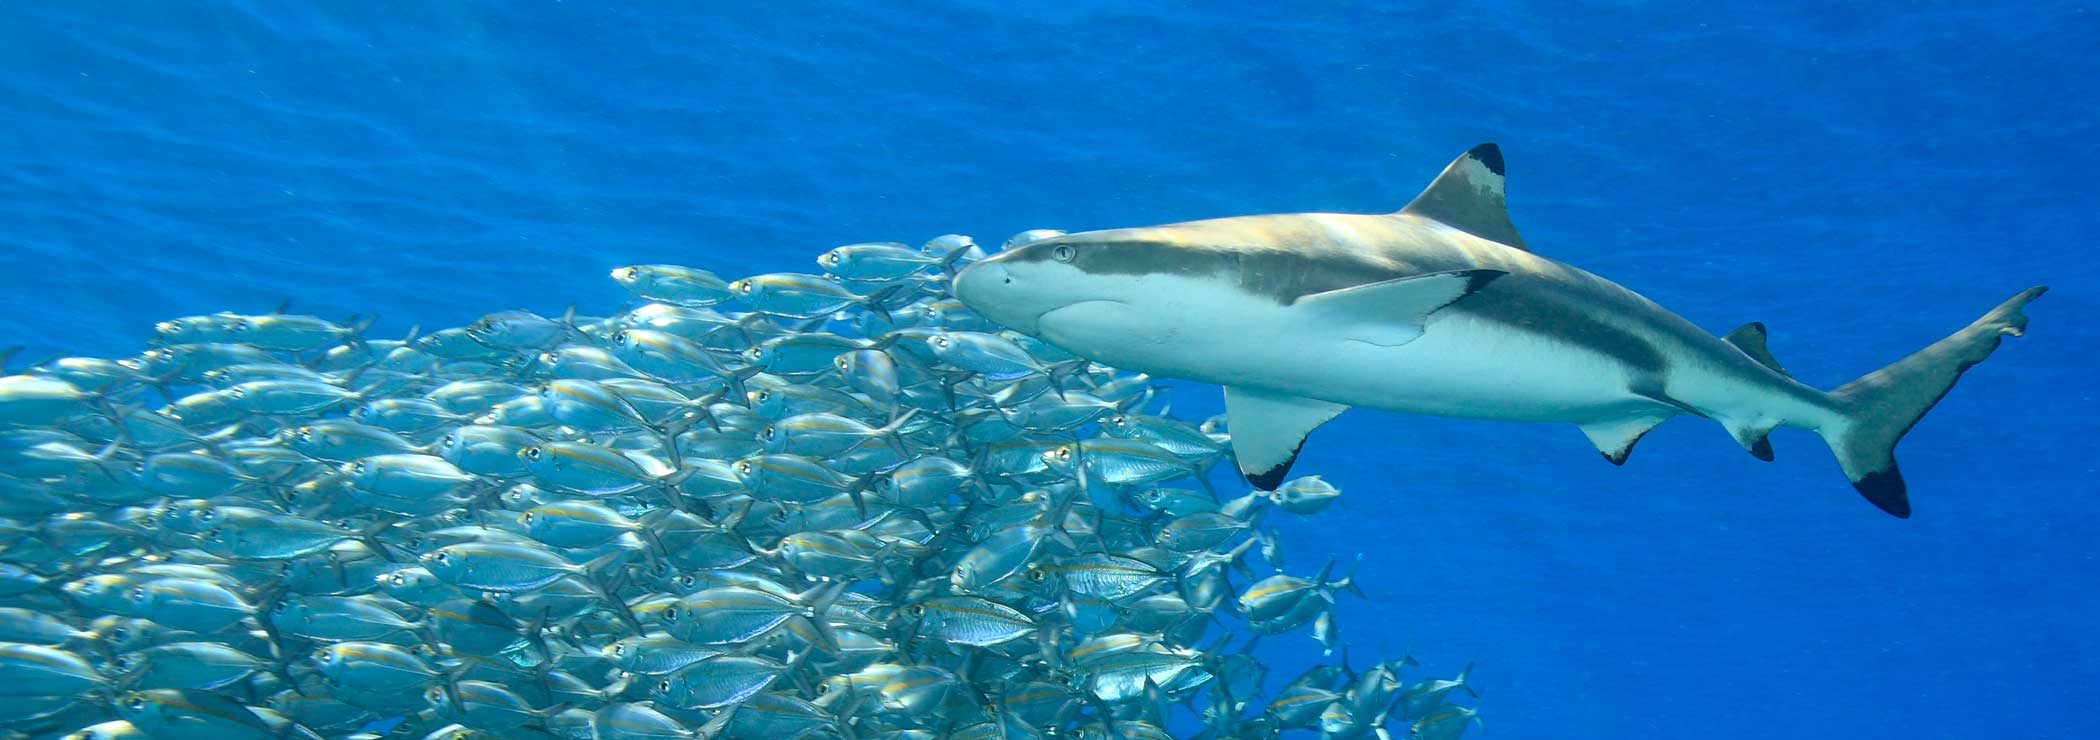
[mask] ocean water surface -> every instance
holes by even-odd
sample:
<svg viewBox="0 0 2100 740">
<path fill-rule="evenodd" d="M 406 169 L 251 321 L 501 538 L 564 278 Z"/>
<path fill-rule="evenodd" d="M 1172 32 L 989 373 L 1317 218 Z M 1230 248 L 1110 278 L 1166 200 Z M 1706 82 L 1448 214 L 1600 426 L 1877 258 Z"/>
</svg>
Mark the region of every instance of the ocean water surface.
<svg viewBox="0 0 2100 740">
<path fill-rule="evenodd" d="M 1790 372 L 1829 388 L 1936 340 L 2025 286 L 2048 283 L 2030 328 L 1970 374 L 1898 448 L 1918 514 L 1896 521 L 1858 500 L 1814 435 L 1782 429 L 1775 463 L 1753 461 L 1713 424 L 1678 419 L 1646 438 L 1623 469 L 1603 463 L 1575 429 L 1352 412 L 1315 434 L 1299 464 L 1344 488 L 1344 510 L 1284 524 L 1296 563 L 1361 553 L 1365 600 L 1343 599 L 1342 628 L 1353 655 L 1412 655 L 1445 669 L 1474 661 L 1487 737 L 2100 737 L 2100 569 L 2095 436 L 2100 270 L 2090 253 L 2100 219 L 2100 12 L 2074 2 L 1869 5 L 1507 2 L 1411 8 L 1365 3 L 1183 5 L 1086 1 L 1022 8 L 1007 3 L 722 5 L 550 3 L 46 3 L 0 7 L 0 344 L 27 345 L 18 359 L 136 351 L 160 318 L 225 310 L 376 316 L 375 336 L 460 324 L 497 309 L 613 308 L 626 300 L 605 271 L 647 261 L 703 265 L 726 276 L 814 269 L 813 256 L 838 243 L 969 233 L 990 244 L 1025 228 L 1089 229 L 1261 212 L 1394 210 L 1468 146 L 1495 140 L 1508 158 L 1510 211 L 1535 251 L 1609 277 L 1717 332 L 1760 319 Z M 1197 419 L 1220 408 L 1214 387 L 1175 383 L 1174 411 Z M 1320 648 L 1300 634 L 1263 646 L 1281 662 Z"/>
</svg>

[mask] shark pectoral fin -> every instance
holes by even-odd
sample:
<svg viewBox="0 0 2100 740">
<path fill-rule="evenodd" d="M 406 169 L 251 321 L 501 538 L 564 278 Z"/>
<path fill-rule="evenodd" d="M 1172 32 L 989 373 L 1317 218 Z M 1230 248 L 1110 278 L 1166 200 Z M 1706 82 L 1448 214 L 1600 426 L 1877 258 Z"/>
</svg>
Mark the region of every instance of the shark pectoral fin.
<svg viewBox="0 0 2100 740">
<path fill-rule="evenodd" d="M 1273 490 L 1282 483 L 1306 438 L 1313 430 L 1350 407 L 1312 399 L 1228 386 L 1224 390 L 1232 446 L 1240 471 L 1258 490 Z"/>
<path fill-rule="evenodd" d="M 1491 269 L 1476 269 L 1425 274 L 1361 285 L 1309 295 L 1298 300 L 1297 308 L 1314 313 L 1309 318 L 1323 325 L 1339 327 L 1345 338 L 1378 346 L 1391 347 L 1404 345 L 1419 337 L 1430 315 L 1477 291 L 1507 272 Z"/>
<path fill-rule="evenodd" d="M 1525 245 L 1512 223 L 1506 210 L 1504 164 L 1499 148 L 1494 143 L 1483 143 L 1457 158 L 1423 191 L 1399 213 L 1430 219 L 1482 238 L 1524 250 Z"/>
<path fill-rule="evenodd" d="M 1767 334 L 1765 325 L 1761 322 L 1750 322 L 1732 331 L 1723 337 L 1724 341 L 1734 346 L 1748 356 L 1770 369 L 1783 375 L 1788 373 L 1770 352 L 1767 346 Z"/>
<path fill-rule="evenodd" d="M 1635 444 L 1647 433 L 1660 423 L 1675 415 L 1650 413 L 1579 425 L 1581 430 L 1603 456 L 1614 465 L 1623 465 Z"/>
</svg>

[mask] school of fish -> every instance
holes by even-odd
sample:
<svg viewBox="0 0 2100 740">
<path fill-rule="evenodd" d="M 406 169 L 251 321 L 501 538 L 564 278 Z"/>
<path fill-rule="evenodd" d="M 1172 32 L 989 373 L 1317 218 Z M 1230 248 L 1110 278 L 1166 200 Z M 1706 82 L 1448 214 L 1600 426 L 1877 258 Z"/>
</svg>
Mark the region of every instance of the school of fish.
<svg viewBox="0 0 2100 740">
<path fill-rule="evenodd" d="M 49 358 L 0 377 L 0 730 L 6 737 L 185 740 L 402 737 L 602 740 L 1048 738 L 1456 737 L 1477 721 L 1466 673 L 1432 679 L 1406 657 L 1352 668 L 1333 616 L 1338 596 L 1362 591 L 1334 565 L 1285 567 L 1267 513 L 1319 514 L 1341 491 L 1312 475 L 1264 492 L 1219 492 L 1207 474 L 1230 454 L 1227 428 L 1168 417 L 1149 377 L 1120 373 L 987 323 L 948 295 L 948 277 L 987 250 L 951 234 L 924 244 L 860 243 L 822 253 L 818 272 L 723 280 L 702 269 L 665 265 L 620 267 L 611 276 L 642 303 L 609 318 L 507 311 L 396 341 L 363 337 L 367 324 L 283 313 L 198 315 L 157 323 L 152 346 L 133 358 Z M 1338 658 L 1291 676 L 1270 676 L 1253 646 L 1307 631 Z M 1023 232 L 1008 247 L 1056 232 Z"/>
</svg>

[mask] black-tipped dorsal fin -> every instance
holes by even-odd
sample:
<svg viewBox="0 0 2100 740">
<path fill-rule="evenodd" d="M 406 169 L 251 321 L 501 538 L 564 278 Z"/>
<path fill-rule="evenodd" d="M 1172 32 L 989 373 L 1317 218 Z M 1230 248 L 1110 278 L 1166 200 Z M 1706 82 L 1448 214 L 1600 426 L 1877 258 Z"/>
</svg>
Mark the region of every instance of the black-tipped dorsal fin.
<svg viewBox="0 0 2100 740">
<path fill-rule="evenodd" d="M 1504 185 L 1504 163 L 1498 147 L 1492 143 L 1482 143 L 1451 162 L 1434 181 L 1400 212 L 1434 220 L 1477 236 L 1521 249 L 1526 247 L 1507 214 Z"/>
<path fill-rule="evenodd" d="M 1770 352 L 1767 346 L 1767 330 L 1763 322 L 1750 322 L 1732 331 L 1723 337 L 1724 341 L 1736 347 L 1750 357 L 1770 369 L 1783 375 L 1788 373 Z"/>
</svg>

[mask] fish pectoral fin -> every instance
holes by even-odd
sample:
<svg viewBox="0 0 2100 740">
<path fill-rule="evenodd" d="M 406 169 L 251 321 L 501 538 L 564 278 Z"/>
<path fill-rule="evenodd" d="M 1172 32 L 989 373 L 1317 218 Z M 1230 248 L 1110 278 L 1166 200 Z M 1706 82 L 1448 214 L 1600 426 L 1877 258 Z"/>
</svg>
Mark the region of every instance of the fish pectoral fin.
<svg viewBox="0 0 2100 740">
<path fill-rule="evenodd" d="M 1258 490 L 1273 490 L 1282 483 L 1306 438 L 1313 430 L 1349 408 L 1345 405 L 1264 391 L 1228 386 L 1224 390 L 1232 446 L 1240 471 Z"/>
<path fill-rule="evenodd" d="M 1394 347 L 1407 344 L 1420 336 L 1430 315 L 1481 289 L 1507 272 L 1491 269 L 1474 269 L 1424 274 L 1360 285 L 1309 295 L 1299 299 L 1296 308 L 1313 313 L 1311 318 L 1326 326 L 1338 327 L 1346 339 L 1383 347 Z"/>
<path fill-rule="evenodd" d="M 1676 415 L 1665 413 L 1650 413 L 1578 425 L 1581 430 L 1601 454 L 1614 465 L 1623 465 L 1635 444 L 1658 424 Z"/>
</svg>

